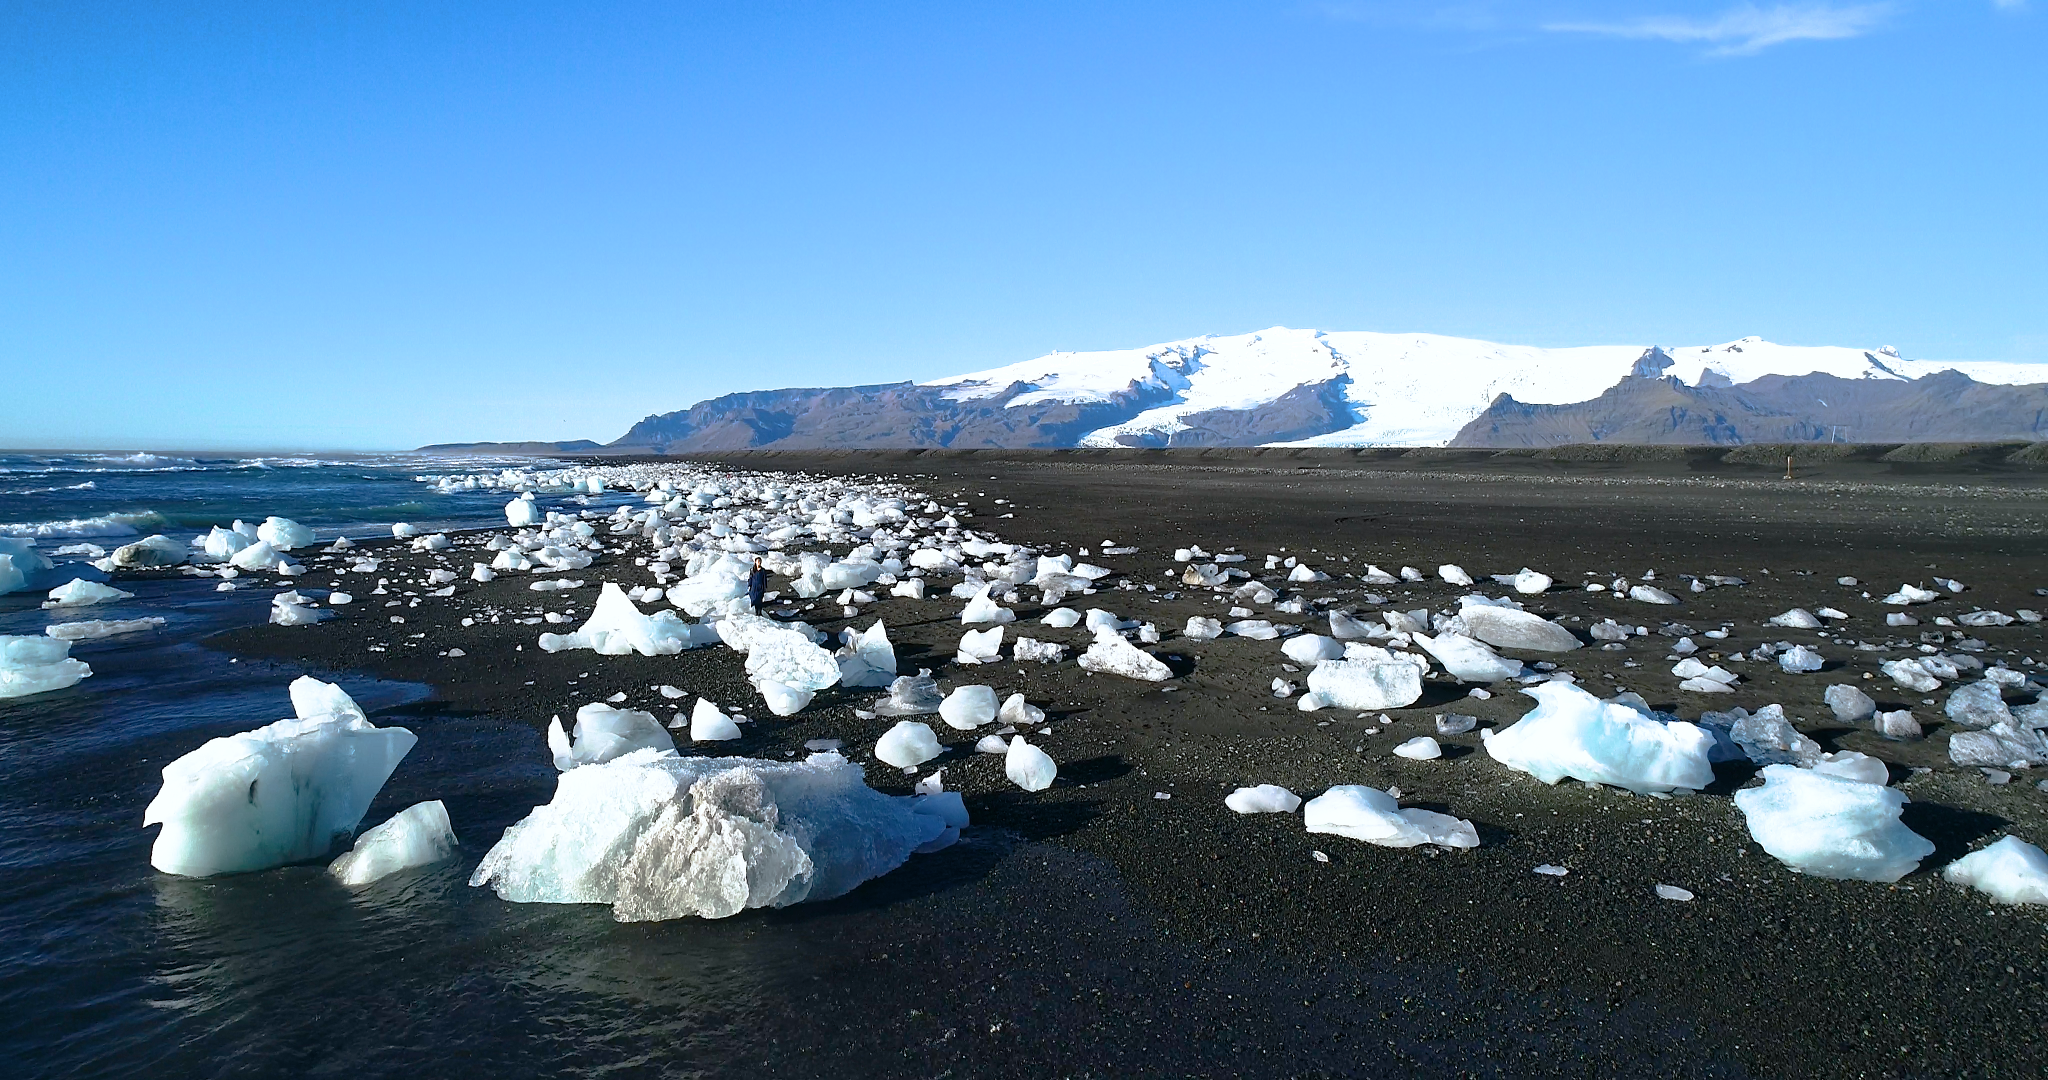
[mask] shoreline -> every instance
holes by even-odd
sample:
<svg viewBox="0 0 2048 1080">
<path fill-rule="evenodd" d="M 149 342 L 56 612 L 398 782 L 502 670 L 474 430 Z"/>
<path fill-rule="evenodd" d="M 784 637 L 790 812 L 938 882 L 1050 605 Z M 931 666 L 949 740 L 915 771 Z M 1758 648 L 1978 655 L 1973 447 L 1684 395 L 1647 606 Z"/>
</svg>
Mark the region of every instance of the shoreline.
<svg viewBox="0 0 2048 1080">
<path fill-rule="evenodd" d="M 984 682 L 1046 708 L 1061 782 L 1034 796 L 1007 784 L 999 758 L 967 752 L 933 762 L 966 797 L 976 828 L 1058 848 L 1113 871 L 1153 946 L 1170 938 L 1186 966 L 1263 956 L 1277 985 L 1307 987 L 1317 1001 L 1354 984 L 1358 1007 L 1271 1014 L 1237 1037 L 1273 1049 L 1326 1036 L 1363 1047 L 1382 1026 L 1415 1046 L 1492 1037 L 1515 1046 L 1517 1026 L 1551 1024 L 1612 1071 L 1648 1068 L 1639 1034 L 1690 1028 L 1658 1068 L 1695 1073 L 2028 1072 L 2045 992 L 2030 962 L 2048 928 L 2037 909 L 2003 909 L 1922 869 L 1895 886 L 1801 878 L 1756 848 L 1727 797 L 1751 769 L 1722 767 L 1708 793 L 1660 801 L 1568 782 L 1552 788 L 1492 763 L 1473 735 L 1448 737 L 1443 761 L 1404 761 L 1388 751 L 1450 710 L 1499 728 L 1528 711 L 1529 699 L 1507 691 L 1481 702 L 1439 683 L 1389 723 L 1334 709 L 1302 714 L 1265 685 L 1281 672 L 1277 643 L 1232 638 L 1193 645 L 1173 634 L 1191 613 L 1221 618 L 1224 606 L 1166 585 L 1175 546 L 1298 554 L 1324 569 L 1463 563 L 1477 576 L 1535 565 L 1561 582 L 1530 606 L 1551 615 L 1734 625 L 1729 643 L 1816 642 L 1831 660 L 1854 659 L 1840 646 L 1760 621 L 1789 607 L 1851 602 L 1856 635 L 1881 639 L 1879 607 L 1831 584 L 1846 573 L 1887 589 L 1937 572 L 1972 585 L 1957 610 L 2027 607 L 2048 577 L 2037 499 L 2048 477 L 1963 497 L 1957 487 L 1842 482 L 1821 500 L 1791 500 L 1760 482 L 1541 484 L 1517 476 L 1232 466 L 1203 468 L 884 454 L 794 460 L 771 456 L 792 471 L 924 478 L 928 495 L 974 506 L 966 525 L 1058 552 L 1115 541 L 1141 550 L 1101 561 L 1160 592 L 1108 590 L 1068 601 L 1158 624 L 1166 641 L 1149 652 L 1182 656 L 1171 689 L 1077 671 L 1070 656 L 1085 634 L 1041 628 L 1028 600 L 1013 630 L 1069 646 L 1067 663 L 954 666 L 958 601 L 885 601 L 851 622 L 887 621 L 903 672 L 931 666 L 944 685 Z M 607 552 L 568 593 L 532 594 L 523 575 L 457 585 L 456 603 L 426 603 L 381 626 L 362 589 L 346 615 L 311 627 L 250 627 L 207 639 L 220 650 L 427 684 L 444 708 L 532 726 L 536 758 L 546 717 L 619 693 L 664 718 L 700 693 L 755 718 L 743 740 L 713 752 L 782 758 L 811 738 L 840 738 L 857 761 L 892 721 L 854 716 L 881 691 L 830 689 L 794 718 L 768 717 L 729 651 L 718 647 L 657 658 L 540 653 L 537 634 L 574 626 L 458 625 L 474 604 L 587 612 L 598 582 L 651 583 L 648 571 Z M 1618 654 L 1584 650 L 1551 658 L 1598 693 L 1638 690 L 1657 708 L 1683 712 L 1781 702 L 1826 749 L 1860 749 L 1893 763 L 1893 781 L 1914 800 L 1905 821 L 1938 844 L 1931 868 L 2002 832 L 2048 841 L 2038 769 L 1999 787 L 1944 762 L 1938 709 L 1909 702 L 1936 737 L 1902 744 L 1834 726 L 1818 697 L 1835 672 L 1796 677 L 1747 663 L 1742 693 L 1718 701 L 1674 691 L 1663 637 L 1651 635 Z M 1337 782 L 1400 786 L 1404 802 L 1474 820 L 1483 844 L 1470 852 L 1395 851 L 1302 832 L 1298 816 L 1229 814 L 1221 796 L 1254 783 L 1282 783 L 1306 798 Z M 1662 611 L 1564 587 L 1653 568 L 1661 575 L 1730 573 L 1751 581 Z M 2040 626 L 1981 631 L 1996 648 L 2048 659 Z M 1391 608 L 1440 607 L 1459 590 L 1436 582 L 1388 593 Z M 1504 1072 L 1583 1072 L 1587 1063 L 1527 1049 Z M 872 786 L 901 794 L 912 778 L 864 759 Z M 901 890 L 920 862 L 855 892 Z M 832 607 L 800 616 L 829 632 L 849 624 Z M 430 557 L 391 549 L 388 566 L 422 572 Z M 998 1041 L 972 1032 L 938 1062 Z M 1691 904 L 1657 899 L 1662 882 L 1697 892 Z M 719 462 L 758 470 L 771 454 L 719 456 Z M 1164 989 L 1146 972 L 1122 972 L 1131 989 Z M 1543 862 L 1568 865 L 1564 879 L 1531 874 Z M 673 703 L 651 692 L 663 683 L 691 692 Z M 1341 579 L 1302 593 L 1331 595 L 1358 583 Z M 1905 695 L 1863 684 L 1888 708 Z"/>
</svg>

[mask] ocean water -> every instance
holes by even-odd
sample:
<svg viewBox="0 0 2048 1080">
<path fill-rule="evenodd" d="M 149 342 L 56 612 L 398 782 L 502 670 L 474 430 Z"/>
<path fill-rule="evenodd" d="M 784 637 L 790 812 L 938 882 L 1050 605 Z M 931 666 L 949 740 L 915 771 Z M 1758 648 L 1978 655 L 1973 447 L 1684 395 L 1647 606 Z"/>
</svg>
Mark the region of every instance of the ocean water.
<svg viewBox="0 0 2048 1080">
<path fill-rule="evenodd" d="M 423 687 L 354 676 L 339 679 L 380 725 L 405 725 L 421 739 L 364 818 L 366 827 L 423 798 L 446 802 L 462 845 L 461 858 L 351 891 L 314 864 L 196 881 L 158 873 L 147 862 L 156 829 L 141 826 L 165 764 L 207 740 L 288 716 L 292 666 L 239 660 L 201 644 L 218 630 L 265 622 L 274 587 L 217 592 L 214 580 L 165 575 L 122 584 L 137 596 L 90 608 L 92 619 L 166 618 L 163 630 L 75 644 L 95 674 L 74 688 L 0 703 L 0 1056 L 10 1077 L 764 1075 L 893 1075 L 850 1031 L 848 1010 L 877 999 L 869 980 L 896 976 L 861 959 L 932 927 L 931 892 L 979 880 L 1011 842 L 992 836 L 962 846 L 918 876 L 798 911 L 625 927 L 604 908 L 509 904 L 466 883 L 473 866 L 504 829 L 551 796 L 555 776 L 537 733 L 523 722 L 441 711 Z M 0 453 L 0 535 L 36 537 L 45 554 L 76 546 L 36 588 L 0 597 L 0 634 L 39 634 L 53 619 L 39 607 L 44 591 L 72 577 L 105 578 L 86 564 L 95 552 L 159 531 L 181 541 L 212 526 L 277 514 L 314 527 L 319 537 L 387 535 L 395 520 L 438 529 L 503 525 L 503 493 L 441 492 L 416 476 L 535 461 L 440 461 L 416 457 L 238 458 L 161 454 L 36 454 Z M 629 496 L 547 498 L 548 506 L 607 508 Z"/>
</svg>

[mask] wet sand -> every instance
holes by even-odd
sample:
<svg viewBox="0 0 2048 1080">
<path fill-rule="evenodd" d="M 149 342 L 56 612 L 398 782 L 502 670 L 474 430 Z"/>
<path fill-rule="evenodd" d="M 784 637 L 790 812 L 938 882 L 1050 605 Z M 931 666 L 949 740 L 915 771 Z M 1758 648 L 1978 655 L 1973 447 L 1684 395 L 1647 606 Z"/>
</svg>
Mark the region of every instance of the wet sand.
<svg viewBox="0 0 2048 1080">
<path fill-rule="evenodd" d="M 1046 707 L 1061 781 L 1044 793 L 1019 792 L 968 734 L 942 729 L 947 785 L 965 792 L 978 839 L 914 863 L 815 914 L 740 915 L 735 932 L 761 932 L 777 919 L 846 916 L 854 961 L 822 974 L 762 1036 L 759 1065 L 779 1075 L 1349 1075 L 1396 1069 L 1427 1075 L 2037 1075 L 2048 1000 L 2040 972 L 2048 918 L 1941 882 L 1938 866 L 2007 831 L 2048 842 L 2040 769 L 2000 786 L 1948 762 L 1940 708 L 1863 672 L 1909 651 L 1937 615 L 2048 606 L 2048 474 L 1991 460 L 1813 463 L 1789 483 L 1780 464 L 1744 466 L 1677 455 L 1632 462 L 1432 455 L 734 454 L 734 466 L 906 479 L 1004 539 L 1068 551 L 1112 540 L 1138 553 L 1094 558 L 1139 586 L 1066 601 L 1157 624 L 1176 679 L 1160 686 L 1040 664 L 955 665 L 959 600 L 886 601 L 854 621 L 886 620 L 904 671 L 931 667 L 944 685 L 983 682 Z M 1173 550 L 1188 545 L 1247 553 L 1258 578 L 1267 553 L 1295 555 L 1328 572 L 1459 563 L 1478 577 L 1533 566 L 1560 583 L 1527 605 L 1549 616 L 1648 625 L 1623 651 L 1546 656 L 1600 694 L 1625 689 L 1680 714 L 1779 702 L 1821 746 L 1878 755 L 1913 802 L 1904 819 L 1939 850 L 1898 885 L 1811 879 L 1789 872 L 1754 844 L 1728 797 L 1754 770 L 1722 765 L 1709 792 L 1661 801 L 1568 782 L 1552 788 L 1493 763 L 1473 735 L 1448 737 L 1441 761 L 1403 761 L 1390 750 L 1451 711 L 1504 727 L 1532 704 L 1505 686 L 1489 701 L 1433 681 L 1415 707 L 1379 715 L 1300 711 L 1269 688 L 1285 672 L 1277 641 L 1180 639 L 1189 615 L 1224 618 L 1230 603 L 1180 585 Z M 878 692 L 830 690 L 796 718 L 773 719 L 745 683 L 738 656 L 718 648 L 659 658 L 540 653 L 536 635 L 574 626 L 457 623 L 480 608 L 588 612 L 599 582 L 651 583 L 636 546 L 569 576 L 586 588 L 538 595 L 522 574 L 390 610 L 352 574 L 357 603 L 318 627 L 255 627 L 214 638 L 227 651 L 429 684 L 446 711 L 501 717 L 538 727 L 615 693 L 665 718 L 701 693 L 756 719 L 719 752 L 783 758 L 814 738 L 842 738 L 878 789 L 906 792 L 912 779 L 866 755 L 890 720 L 855 717 Z M 1299 816 L 1230 814 L 1222 796 L 1253 783 L 1281 783 L 1307 798 L 1338 782 L 1400 787 L 1404 801 L 1474 820 L 1483 843 L 1476 851 L 1391 850 L 1303 832 Z M 1736 695 L 1678 692 L 1664 623 L 1700 631 L 1731 624 L 1715 652 L 1786 640 L 1818 646 L 1831 668 L 1805 676 L 1746 662 Z M 1911 707 L 1930 737 L 1906 744 L 1835 725 L 1820 695 L 1833 682 L 1857 682 L 1886 708 Z M 1443 583 L 1366 587 L 1343 577 L 1300 592 L 1366 614 L 1365 590 L 1402 609 L 1447 607 L 1462 590 Z M 1914 609 L 1924 625 L 1889 631 L 1873 595 L 1939 575 L 1968 583 L 1968 593 Z M 1829 605 L 1852 614 L 1840 637 L 1899 646 L 1879 655 L 1762 621 L 1789 608 Z M 2042 625 L 1971 629 L 1986 662 L 2048 659 Z M 1574 587 L 1650 571 L 1685 602 L 1660 608 Z M 929 913 L 930 935 L 862 938 L 860 911 L 887 904 Z M 419 591 L 428 557 L 383 547 L 392 588 Z M 1042 627 L 1028 598 L 1010 631 L 1080 649 L 1086 633 Z M 1750 584 L 1687 594 L 1679 574 L 1736 574 Z M 846 624 L 828 595 L 796 615 L 829 632 Z M 1658 899 L 1660 882 L 1693 890 L 1689 904 Z M 1327 631 L 1319 616 L 1259 615 Z M 671 703 L 651 689 L 665 683 L 694 695 Z M 332 579 L 317 562 L 301 581 L 319 588 Z M 1532 874 L 1541 862 L 1569 867 L 1562 879 Z M 459 545 L 449 566 L 488 557 Z"/>
</svg>

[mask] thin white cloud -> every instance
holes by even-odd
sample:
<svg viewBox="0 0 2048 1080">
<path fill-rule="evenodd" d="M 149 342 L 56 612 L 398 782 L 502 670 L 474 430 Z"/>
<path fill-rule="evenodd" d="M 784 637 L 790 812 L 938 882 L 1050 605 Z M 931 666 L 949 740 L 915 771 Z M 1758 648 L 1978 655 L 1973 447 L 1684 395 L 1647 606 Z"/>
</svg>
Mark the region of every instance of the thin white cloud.
<svg viewBox="0 0 2048 1080">
<path fill-rule="evenodd" d="M 1893 11 L 1892 3 L 1869 3 L 1842 5 L 1819 3 L 1780 4 L 1765 8 L 1745 3 L 1710 17 L 1656 16 L 1606 23 L 1555 23 L 1544 26 L 1547 31 L 1709 45 L 1708 56 L 1750 56 L 1772 46 L 1795 41 L 1841 40 L 1861 36 L 1883 23 Z M 2002 5 L 2018 0 L 1994 0 Z"/>
<path fill-rule="evenodd" d="M 2014 11 L 2024 9 L 2027 5 L 2027 0 L 1993 0 L 1993 5 L 2000 10 Z"/>
</svg>

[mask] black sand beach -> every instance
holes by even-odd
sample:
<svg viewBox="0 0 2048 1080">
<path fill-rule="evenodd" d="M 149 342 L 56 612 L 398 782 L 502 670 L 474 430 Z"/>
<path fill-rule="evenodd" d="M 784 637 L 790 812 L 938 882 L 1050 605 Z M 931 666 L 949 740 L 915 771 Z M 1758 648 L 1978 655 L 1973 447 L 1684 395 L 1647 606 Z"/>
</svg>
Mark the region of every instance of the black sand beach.
<svg viewBox="0 0 2048 1080">
<path fill-rule="evenodd" d="M 770 1076 L 1502 1075 L 2039 1076 L 2048 913 L 2002 906 L 1939 879 L 1939 866 L 2006 832 L 2048 841 L 2041 769 L 1992 785 L 1981 770 L 1949 765 L 1940 708 L 1892 685 L 1842 639 L 1899 644 L 1883 656 L 1904 656 L 1939 615 L 2048 606 L 2048 471 L 1986 452 L 1925 461 L 1807 460 L 1790 481 L 1767 453 L 1750 465 L 1680 450 L 1618 460 L 1452 453 L 919 453 L 730 455 L 734 467 L 892 477 L 975 512 L 966 525 L 1058 552 L 1114 541 L 1138 553 L 1097 559 L 1140 587 L 1067 599 L 1158 625 L 1175 679 L 1161 686 L 1039 663 L 957 667 L 958 600 L 887 601 L 853 622 L 885 618 L 905 673 L 929 666 L 944 684 L 984 682 L 1046 708 L 1061 779 L 1048 792 L 1020 792 L 961 732 L 941 731 L 958 752 L 937 761 L 974 816 L 970 839 L 820 907 L 838 913 L 847 956 L 752 1018 L 751 1070 Z M 1560 583 L 1528 606 L 1582 630 L 1606 616 L 1653 630 L 1624 649 L 1545 656 L 1599 694 L 1631 690 L 1679 714 L 1779 702 L 1821 746 L 1880 756 L 1912 803 L 1904 821 L 1938 846 L 1921 870 L 1894 885 L 1812 879 L 1788 871 L 1753 843 L 1729 797 L 1755 770 L 1722 765 L 1709 792 L 1660 800 L 1568 782 L 1551 788 L 1492 762 L 1474 734 L 1446 738 L 1444 759 L 1408 762 L 1389 751 L 1452 711 L 1500 728 L 1532 707 L 1508 686 L 1484 701 L 1445 681 L 1385 719 L 1336 709 L 1304 714 L 1270 690 L 1283 662 L 1276 641 L 1181 639 L 1188 616 L 1224 617 L 1229 603 L 1180 585 L 1175 547 L 1248 553 L 1256 577 L 1267 553 L 1294 555 L 1330 573 L 1416 565 L 1432 581 L 1370 588 L 1347 578 L 1300 586 L 1301 596 L 1369 614 L 1362 592 L 1382 593 L 1389 609 L 1442 608 L 1464 591 L 1432 578 L 1439 563 L 1459 563 L 1478 577 L 1534 566 Z M 755 719 L 722 753 L 785 758 L 814 738 L 841 738 L 877 788 L 904 793 L 912 780 L 867 753 L 892 720 L 855 717 L 878 693 L 829 689 L 797 717 L 769 717 L 728 649 L 653 658 L 539 652 L 536 635 L 569 626 L 458 623 L 482 604 L 587 614 L 599 582 L 653 583 L 626 551 L 573 574 L 586 588 L 536 595 L 523 577 L 457 585 L 456 597 L 388 610 L 367 596 L 320 626 L 247 628 L 212 639 L 232 654 L 428 684 L 431 710 L 533 725 L 561 715 L 618 693 L 665 718 L 700 693 Z M 1404 801 L 1473 820 L 1483 841 L 1474 851 L 1391 850 L 1303 832 L 1298 816 L 1231 814 L 1223 795 L 1262 782 L 1309 796 L 1340 782 L 1400 787 Z M 1831 666 L 1808 676 L 1747 662 L 1737 695 L 1680 693 L 1666 656 L 1681 631 L 1715 652 L 1786 640 L 1817 646 Z M 1901 743 L 1833 723 L 1821 693 L 1833 682 L 1857 682 L 1886 708 L 1912 707 L 1929 737 Z M 1890 630 L 1873 596 L 1940 575 L 1969 591 L 1913 610 L 1923 625 Z M 1969 629 L 1986 662 L 2048 659 L 2043 624 Z M 1664 608 L 1578 590 L 1579 583 L 1655 574 L 1683 603 Z M 729 919 L 735 936 L 793 934 L 820 914 L 808 906 Z M 1790 607 L 1846 609 L 1834 638 L 1762 624 Z M 390 546 L 382 575 L 417 592 L 430 557 Z M 1078 648 L 1086 633 L 1042 627 L 1029 600 L 1012 630 Z M 796 615 L 826 631 L 848 625 L 829 595 Z M 1679 575 L 1738 575 L 1749 584 L 1686 594 Z M 619 927 L 625 950 L 670 932 L 657 924 Z M 930 932 L 903 937 L 880 910 L 912 913 Z M 489 560 L 461 538 L 447 565 Z M 1660 900 L 1658 883 L 1691 889 L 1693 902 Z M 708 1073 L 681 1057 L 650 1072 Z M 1544 862 L 1570 868 L 1562 879 L 1532 874 Z M 665 683 L 691 692 L 680 702 L 652 692 Z M 1729 624 L 1725 642 L 1697 634 Z"/>
</svg>

